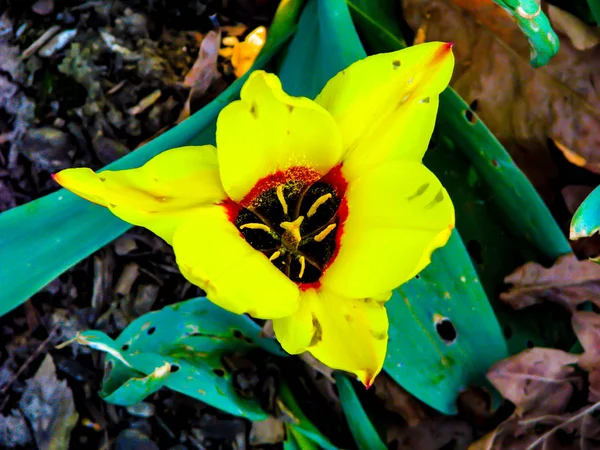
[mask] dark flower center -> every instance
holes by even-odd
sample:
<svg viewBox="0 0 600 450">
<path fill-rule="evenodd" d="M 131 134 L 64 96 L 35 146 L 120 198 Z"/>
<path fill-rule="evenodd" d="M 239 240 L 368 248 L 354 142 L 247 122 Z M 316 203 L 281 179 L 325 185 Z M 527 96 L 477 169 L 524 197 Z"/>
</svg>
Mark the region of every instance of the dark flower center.
<svg viewBox="0 0 600 450">
<path fill-rule="evenodd" d="M 339 210 L 342 201 L 335 187 L 321 179 L 313 183 L 292 180 L 267 189 L 261 193 L 246 207 L 240 209 L 234 223 L 249 244 L 254 248 L 264 253 L 278 269 L 294 282 L 305 284 L 317 282 L 335 253 L 337 229 L 340 224 Z"/>
</svg>

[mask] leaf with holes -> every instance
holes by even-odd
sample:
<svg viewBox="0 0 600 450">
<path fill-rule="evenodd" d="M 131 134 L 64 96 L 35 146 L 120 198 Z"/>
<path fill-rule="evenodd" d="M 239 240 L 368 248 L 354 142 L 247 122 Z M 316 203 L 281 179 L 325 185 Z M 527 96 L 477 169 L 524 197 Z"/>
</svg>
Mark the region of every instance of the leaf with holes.
<svg viewBox="0 0 600 450">
<path fill-rule="evenodd" d="M 121 405 L 134 404 L 164 386 L 205 402 L 229 413 L 262 421 L 267 415 L 255 399 L 241 398 L 232 383 L 232 375 L 223 367 L 222 359 L 224 355 L 240 352 L 245 353 L 260 346 L 272 353 L 282 355 L 277 344 L 271 339 L 259 337 L 260 327 L 245 316 L 236 315 L 219 308 L 203 297 L 165 307 L 159 311 L 149 313 L 135 320 L 114 341 L 100 331 L 86 331 L 78 335 L 77 342 L 108 353 L 106 360 L 107 366 L 101 394 L 106 401 Z"/>
<path fill-rule="evenodd" d="M 0 214 L 0 247 L 2 260 L 12 262 L 0 265 L 0 282 L 3 287 L 0 297 L 0 316 L 21 304 L 53 279 L 72 266 L 126 231 L 131 225 L 120 220 L 107 210 L 61 189 L 50 195 Z M 181 146 L 206 144 L 214 141 L 216 117 L 222 108 L 237 97 L 249 73 L 235 82 L 212 102 L 179 125 L 107 167 L 113 170 L 125 169 L 140 166 L 154 156 L 168 149 Z M 264 67 L 293 33 L 303 0 L 292 0 L 281 3 L 273 21 L 266 44 L 255 63 L 255 68 Z"/>
</svg>

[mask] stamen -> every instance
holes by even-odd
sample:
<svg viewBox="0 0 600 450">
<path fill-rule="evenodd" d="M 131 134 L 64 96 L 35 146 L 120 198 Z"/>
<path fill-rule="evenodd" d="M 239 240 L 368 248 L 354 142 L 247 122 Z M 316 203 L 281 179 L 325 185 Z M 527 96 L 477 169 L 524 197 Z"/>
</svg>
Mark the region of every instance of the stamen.
<svg viewBox="0 0 600 450">
<path fill-rule="evenodd" d="M 336 224 L 334 223 L 329 225 L 322 231 L 315 236 L 314 239 L 316 242 L 320 242 L 324 240 L 328 235 L 328 234 L 336 228 Z"/>
<path fill-rule="evenodd" d="M 300 256 L 299 261 L 301 268 L 300 266 L 299 276 L 300 280 L 303 276 L 305 271 L 305 258 L 304 256 Z"/>
<path fill-rule="evenodd" d="M 277 259 L 280 255 L 281 257 L 281 251 L 277 250 L 269 257 L 269 261 L 273 261 Z"/>
<path fill-rule="evenodd" d="M 288 215 L 288 205 L 284 196 L 283 187 L 285 187 L 281 184 L 277 186 L 276 190 L 276 194 L 281 205 L 283 209 L 284 214 Z"/>
<path fill-rule="evenodd" d="M 283 222 L 279 225 L 286 231 L 282 236 L 284 245 L 290 250 L 296 251 L 301 239 L 300 228 L 305 216 L 300 216 L 292 222 Z"/>
<path fill-rule="evenodd" d="M 247 223 L 242 225 L 238 228 L 241 230 L 246 228 L 249 229 L 262 230 L 271 233 L 271 229 L 266 225 L 261 223 Z"/>
<path fill-rule="evenodd" d="M 316 212 L 319 206 L 323 204 L 332 197 L 332 196 L 333 195 L 330 193 L 323 195 L 316 200 L 310 208 L 307 214 L 309 218 L 313 216 Z"/>
</svg>

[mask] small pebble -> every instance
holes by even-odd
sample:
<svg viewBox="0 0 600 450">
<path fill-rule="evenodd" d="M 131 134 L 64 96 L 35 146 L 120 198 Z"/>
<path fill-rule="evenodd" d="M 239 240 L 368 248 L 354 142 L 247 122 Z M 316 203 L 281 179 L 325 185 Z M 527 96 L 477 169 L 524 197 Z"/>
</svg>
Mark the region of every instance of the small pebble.
<svg viewBox="0 0 600 450">
<path fill-rule="evenodd" d="M 153 404 L 145 402 L 141 402 L 127 407 L 127 412 L 131 415 L 136 417 L 147 418 L 152 417 L 155 413 L 155 407 Z"/>
<path fill-rule="evenodd" d="M 146 435 L 139 431 L 134 429 L 127 429 L 118 434 L 116 442 L 116 450 L 159 450 L 158 445 L 151 440 Z"/>
</svg>

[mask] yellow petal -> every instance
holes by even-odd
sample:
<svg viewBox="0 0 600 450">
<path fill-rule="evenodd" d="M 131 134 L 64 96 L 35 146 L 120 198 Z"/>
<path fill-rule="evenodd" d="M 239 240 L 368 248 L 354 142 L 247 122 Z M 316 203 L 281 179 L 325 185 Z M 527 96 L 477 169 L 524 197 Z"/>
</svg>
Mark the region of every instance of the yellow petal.
<svg viewBox="0 0 600 450">
<path fill-rule="evenodd" d="M 298 307 L 299 290 L 296 284 L 291 281 L 270 262 L 267 256 L 251 247 L 230 220 L 225 207 L 218 206 L 205 210 L 176 230 L 173 245 L 177 262 L 182 273 L 189 281 L 205 290 L 209 299 L 221 307 L 237 314 L 247 313 L 255 317 L 265 319 L 284 317 L 293 314 Z"/>
<path fill-rule="evenodd" d="M 53 176 L 54 180 L 67 189 L 88 200 L 109 208 L 118 217 L 132 224 L 146 227 L 171 244 L 174 230 L 180 223 L 190 217 L 199 209 L 224 200 L 226 196 L 220 182 L 215 148 L 211 146 L 189 146 L 166 151 L 158 155 L 139 168 L 129 170 L 115 171 L 106 170 L 97 174 L 86 168 L 64 170 Z"/>
<path fill-rule="evenodd" d="M 332 368 L 355 373 L 366 386 L 370 385 L 383 366 L 387 345 L 388 320 L 386 311 L 382 301 L 371 299 L 357 299 L 341 297 L 329 291 L 310 289 L 301 293 L 300 304 L 297 312 L 291 317 L 273 320 L 273 324 L 276 336 L 284 349 L 290 353 L 298 353 L 308 350 L 320 361 Z"/>
<path fill-rule="evenodd" d="M 341 155 L 341 138 L 337 126 L 327 111 L 308 98 L 292 97 L 283 92 L 279 79 L 274 75 L 259 71 L 254 71 L 241 90 L 241 99 L 225 107 L 218 117 L 217 126 L 217 142 L 221 179 L 226 192 L 235 201 L 245 204 L 253 199 L 246 197 L 259 181 L 270 175 L 279 174 L 278 182 L 284 181 L 287 175 L 291 177 L 289 169 L 296 167 L 307 167 L 311 170 L 304 171 L 312 182 L 339 163 Z"/>
<path fill-rule="evenodd" d="M 413 277 L 429 264 L 431 253 L 437 248 L 446 244 L 454 224 L 454 208 L 448 194 L 434 174 L 420 163 L 409 161 L 387 163 L 369 172 L 362 177 L 350 183 L 346 195 L 349 214 L 342 227 L 338 254 L 321 278 L 322 285 L 340 295 L 368 297 L 378 293 L 393 289 Z"/>
<path fill-rule="evenodd" d="M 425 153 L 434 125 L 438 104 L 438 96 L 448 85 L 454 64 L 451 44 L 432 42 L 411 47 L 391 53 L 373 55 L 350 66 L 330 80 L 315 100 L 330 112 L 340 128 L 343 137 L 344 159 L 343 175 L 350 180 L 386 161 L 406 159 L 420 161 Z"/>
</svg>

